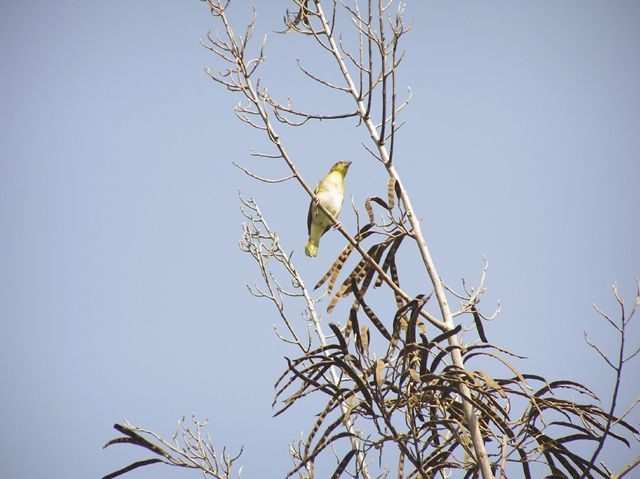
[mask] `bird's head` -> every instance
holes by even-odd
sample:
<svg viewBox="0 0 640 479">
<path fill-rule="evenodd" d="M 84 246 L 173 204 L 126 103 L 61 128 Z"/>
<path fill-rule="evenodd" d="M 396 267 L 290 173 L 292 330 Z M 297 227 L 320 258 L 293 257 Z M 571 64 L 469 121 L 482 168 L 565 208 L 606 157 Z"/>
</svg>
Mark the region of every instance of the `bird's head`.
<svg viewBox="0 0 640 479">
<path fill-rule="evenodd" d="M 347 172 L 349 168 L 352 163 L 351 161 L 339 161 L 333 165 L 329 173 L 334 172 L 339 172 L 343 177 L 346 176 Z"/>
</svg>

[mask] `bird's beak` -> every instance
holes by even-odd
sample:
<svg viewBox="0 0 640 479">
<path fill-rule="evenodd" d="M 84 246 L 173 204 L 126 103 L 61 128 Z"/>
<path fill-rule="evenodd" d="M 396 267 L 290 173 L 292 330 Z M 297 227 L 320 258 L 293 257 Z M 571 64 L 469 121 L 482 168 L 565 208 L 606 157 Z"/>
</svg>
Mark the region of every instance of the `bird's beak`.
<svg viewBox="0 0 640 479">
<path fill-rule="evenodd" d="M 352 161 L 347 161 L 346 163 L 347 167 L 350 167 L 352 163 Z"/>
</svg>

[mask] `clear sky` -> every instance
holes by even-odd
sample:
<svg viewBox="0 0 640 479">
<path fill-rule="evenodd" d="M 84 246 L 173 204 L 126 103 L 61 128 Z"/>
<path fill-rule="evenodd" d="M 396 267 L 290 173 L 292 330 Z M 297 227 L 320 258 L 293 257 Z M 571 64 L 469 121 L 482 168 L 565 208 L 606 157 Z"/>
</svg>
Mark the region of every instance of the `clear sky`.
<svg viewBox="0 0 640 479">
<path fill-rule="evenodd" d="M 292 351 L 273 336 L 274 310 L 248 295 L 245 285 L 260 279 L 251 261 L 236 248 L 241 232 L 237 190 L 255 196 L 310 284 L 320 277 L 343 243 L 335 232 L 324 237 L 317 260 L 305 258 L 307 195 L 294 183 L 265 187 L 246 177 L 230 163 L 236 160 L 262 173 L 284 174 L 284 167 L 249 159 L 248 150 L 266 146 L 260 134 L 236 121 L 231 108 L 238 101 L 208 79 L 202 67 L 220 65 L 198 42 L 214 25 L 204 4 L 197 1 L 37 1 L 0 3 L 0 339 L 0 477 L 99 477 L 146 455 L 118 446 L 103 452 L 101 445 L 115 434 L 110 425 L 125 418 L 169 435 L 181 415 L 211 416 L 214 439 L 233 448 L 245 443 L 244 477 L 280 477 L 290 464 L 286 445 L 303 430 L 309 431 L 311 407 L 272 419 L 273 385 Z M 487 310 L 500 298 L 503 314 L 486 328 L 490 340 L 530 358 L 520 369 L 585 382 L 606 399 L 613 377 L 582 340 L 585 329 L 610 352 L 616 337 L 595 317 L 591 303 L 615 313 L 609 287 L 616 280 L 629 302 L 640 270 L 640 53 L 640 3 L 635 1 L 407 1 L 407 17 L 414 20 L 401 77 L 402 89 L 410 85 L 415 98 L 405 114 L 396 163 L 424 225 L 424 231 L 440 273 L 452 286 L 478 277 L 483 255 L 489 259 Z M 353 159 L 346 190 L 360 204 L 368 195 L 385 193 L 385 175 L 359 144 L 366 136 L 351 123 L 323 124 L 307 130 L 283 130 L 283 140 L 311 184 L 337 159 Z M 281 99 L 290 94 L 302 105 L 340 112 L 352 109 L 340 96 L 326 95 L 295 72 L 295 57 L 310 65 L 328 65 L 301 40 L 275 34 L 287 2 L 258 0 L 258 37 L 269 34 L 264 81 Z M 623 382 L 623 408 L 640 392 L 637 360 Z M 177 477 L 177 472 L 153 468 L 130 477 Z M 233 21 L 244 19 L 247 2 L 237 0 Z M 619 467 L 630 455 L 619 449 L 608 456 Z M 345 210 L 342 223 L 353 228 L 353 213 Z M 631 330 L 630 345 L 640 342 L 638 326 Z M 426 280 L 420 270 L 406 273 L 417 281 Z M 338 309 L 331 321 L 344 320 Z"/>
</svg>

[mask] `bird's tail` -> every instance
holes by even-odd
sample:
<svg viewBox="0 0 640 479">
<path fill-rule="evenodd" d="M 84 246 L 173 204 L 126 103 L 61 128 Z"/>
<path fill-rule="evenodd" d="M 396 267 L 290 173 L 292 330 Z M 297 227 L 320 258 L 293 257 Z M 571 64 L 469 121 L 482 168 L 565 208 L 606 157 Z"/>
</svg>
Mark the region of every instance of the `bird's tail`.
<svg viewBox="0 0 640 479">
<path fill-rule="evenodd" d="M 313 241 L 311 237 L 309 239 L 305 246 L 305 254 L 309 257 L 316 257 L 318 251 L 319 241 Z"/>
</svg>

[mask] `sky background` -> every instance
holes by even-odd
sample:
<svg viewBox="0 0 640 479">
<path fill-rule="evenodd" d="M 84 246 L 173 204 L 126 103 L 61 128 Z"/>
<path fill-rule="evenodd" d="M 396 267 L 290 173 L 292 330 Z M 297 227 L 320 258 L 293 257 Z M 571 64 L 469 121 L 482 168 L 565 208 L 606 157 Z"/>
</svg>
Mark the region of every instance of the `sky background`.
<svg viewBox="0 0 640 479">
<path fill-rule="evenodd" d="M 288 415 L 272 418 L 273 385 L 293 351 L 272 334 L 278 319 L 270 305 L 250 297 L 244 285 L 260 280 L 252 261 L 236 247 L 241 233 L 237 191 L 256 198 L 309 284 L 320 278 L 344 242 L 335 232 L 324 236 L 317 260 L 304 258 L 308 197 L 292 182 L 266 187 L 248 178 L 230 163 L 234 160 L 272 177 L 287 174 L 283 166 L 249 158 L 248 149 L 265 149 L 266 139 L 235 119 L 232 108 L 239 100 L 212 82 L 202 71 L 221 64 L 197 42 L 216 27 L 205 5 L 197 1 L 36 1 L 0 3 L 0 419 L 0 477 L 96 478 L 148 455 L 120 445 L 104 451 L 100 447 L 116 434 L 110 426 L 125 419 L 170 435 L 181 415 L 211 416 L 214 440 L 235 450 L 244 443 L 244 477 L 281 477 L 290 465 L 286 445 L 309 426 L 313 408 L 298 407 Z M 423 231 L 442 277 L 456 287 L 462 277 L 476 282 L 485 254 L 490 266 L 484 305 L 489 311 L 500 298 L 503 314 L 486 329 L 490 341 L 531 358 L 518 366 L 523 370 L 585 382 L 606 399 L 613 376 L 583 341 L 584 329 L 608 351 L 615 351 L 616 335 L 592 312 L 592 302 L 616 315 L 609 287 L 615 281 L 630 302 L 640 267 L 639 189 L 640 171 L 640 3 L 635 1 L 441 2 L 409 0 L 405 16 L 416 23 L 404 42 L 408 53 L 400 77 L 401 90 L 412 88 L 413 100 L 402 117 L 408 122 L 399 134 L 395 162 L 423 222 Z M 256 36 L 269 35 L 263 82 L 277 98 L 293 97 L 299 106 L 335 113 L 352 109 L 346 97 L 320 90 L 295 71 L 295 58 L 337 81 L 335 68 L 306 39 L 276 35 L 287 2 L 259 0 Z M 306 179 L 314 184 L 337 159 L 353 159 L 346 190 L 360 205 L 367 196 L 386 194 L 384 171 L 359 145 L 367 135 L 348 122 L 281 130 L 282 139 Z M 624 409 L 639 392 L 638 361 L 626 370 L 621 405 Z M 194 476 L 153 466 L 130 474 L 131 478 Z M 615 470 L 639 451 L 614 447 L 607 457 Z M 414 295 L 426 289 L 424 272 L 418 268 L 406 272 Z M 244 26 L 248 2 L 238 1 L 230 14 L 236 26 Z M 637 324 L 631 326 L 629 348 L 640 342 Z M 353 229 L 354 214 L 346 208 L 341 220 Z M 338 308 L 330 320 L 344 321 L 344 310 Z"/>
</svg>

